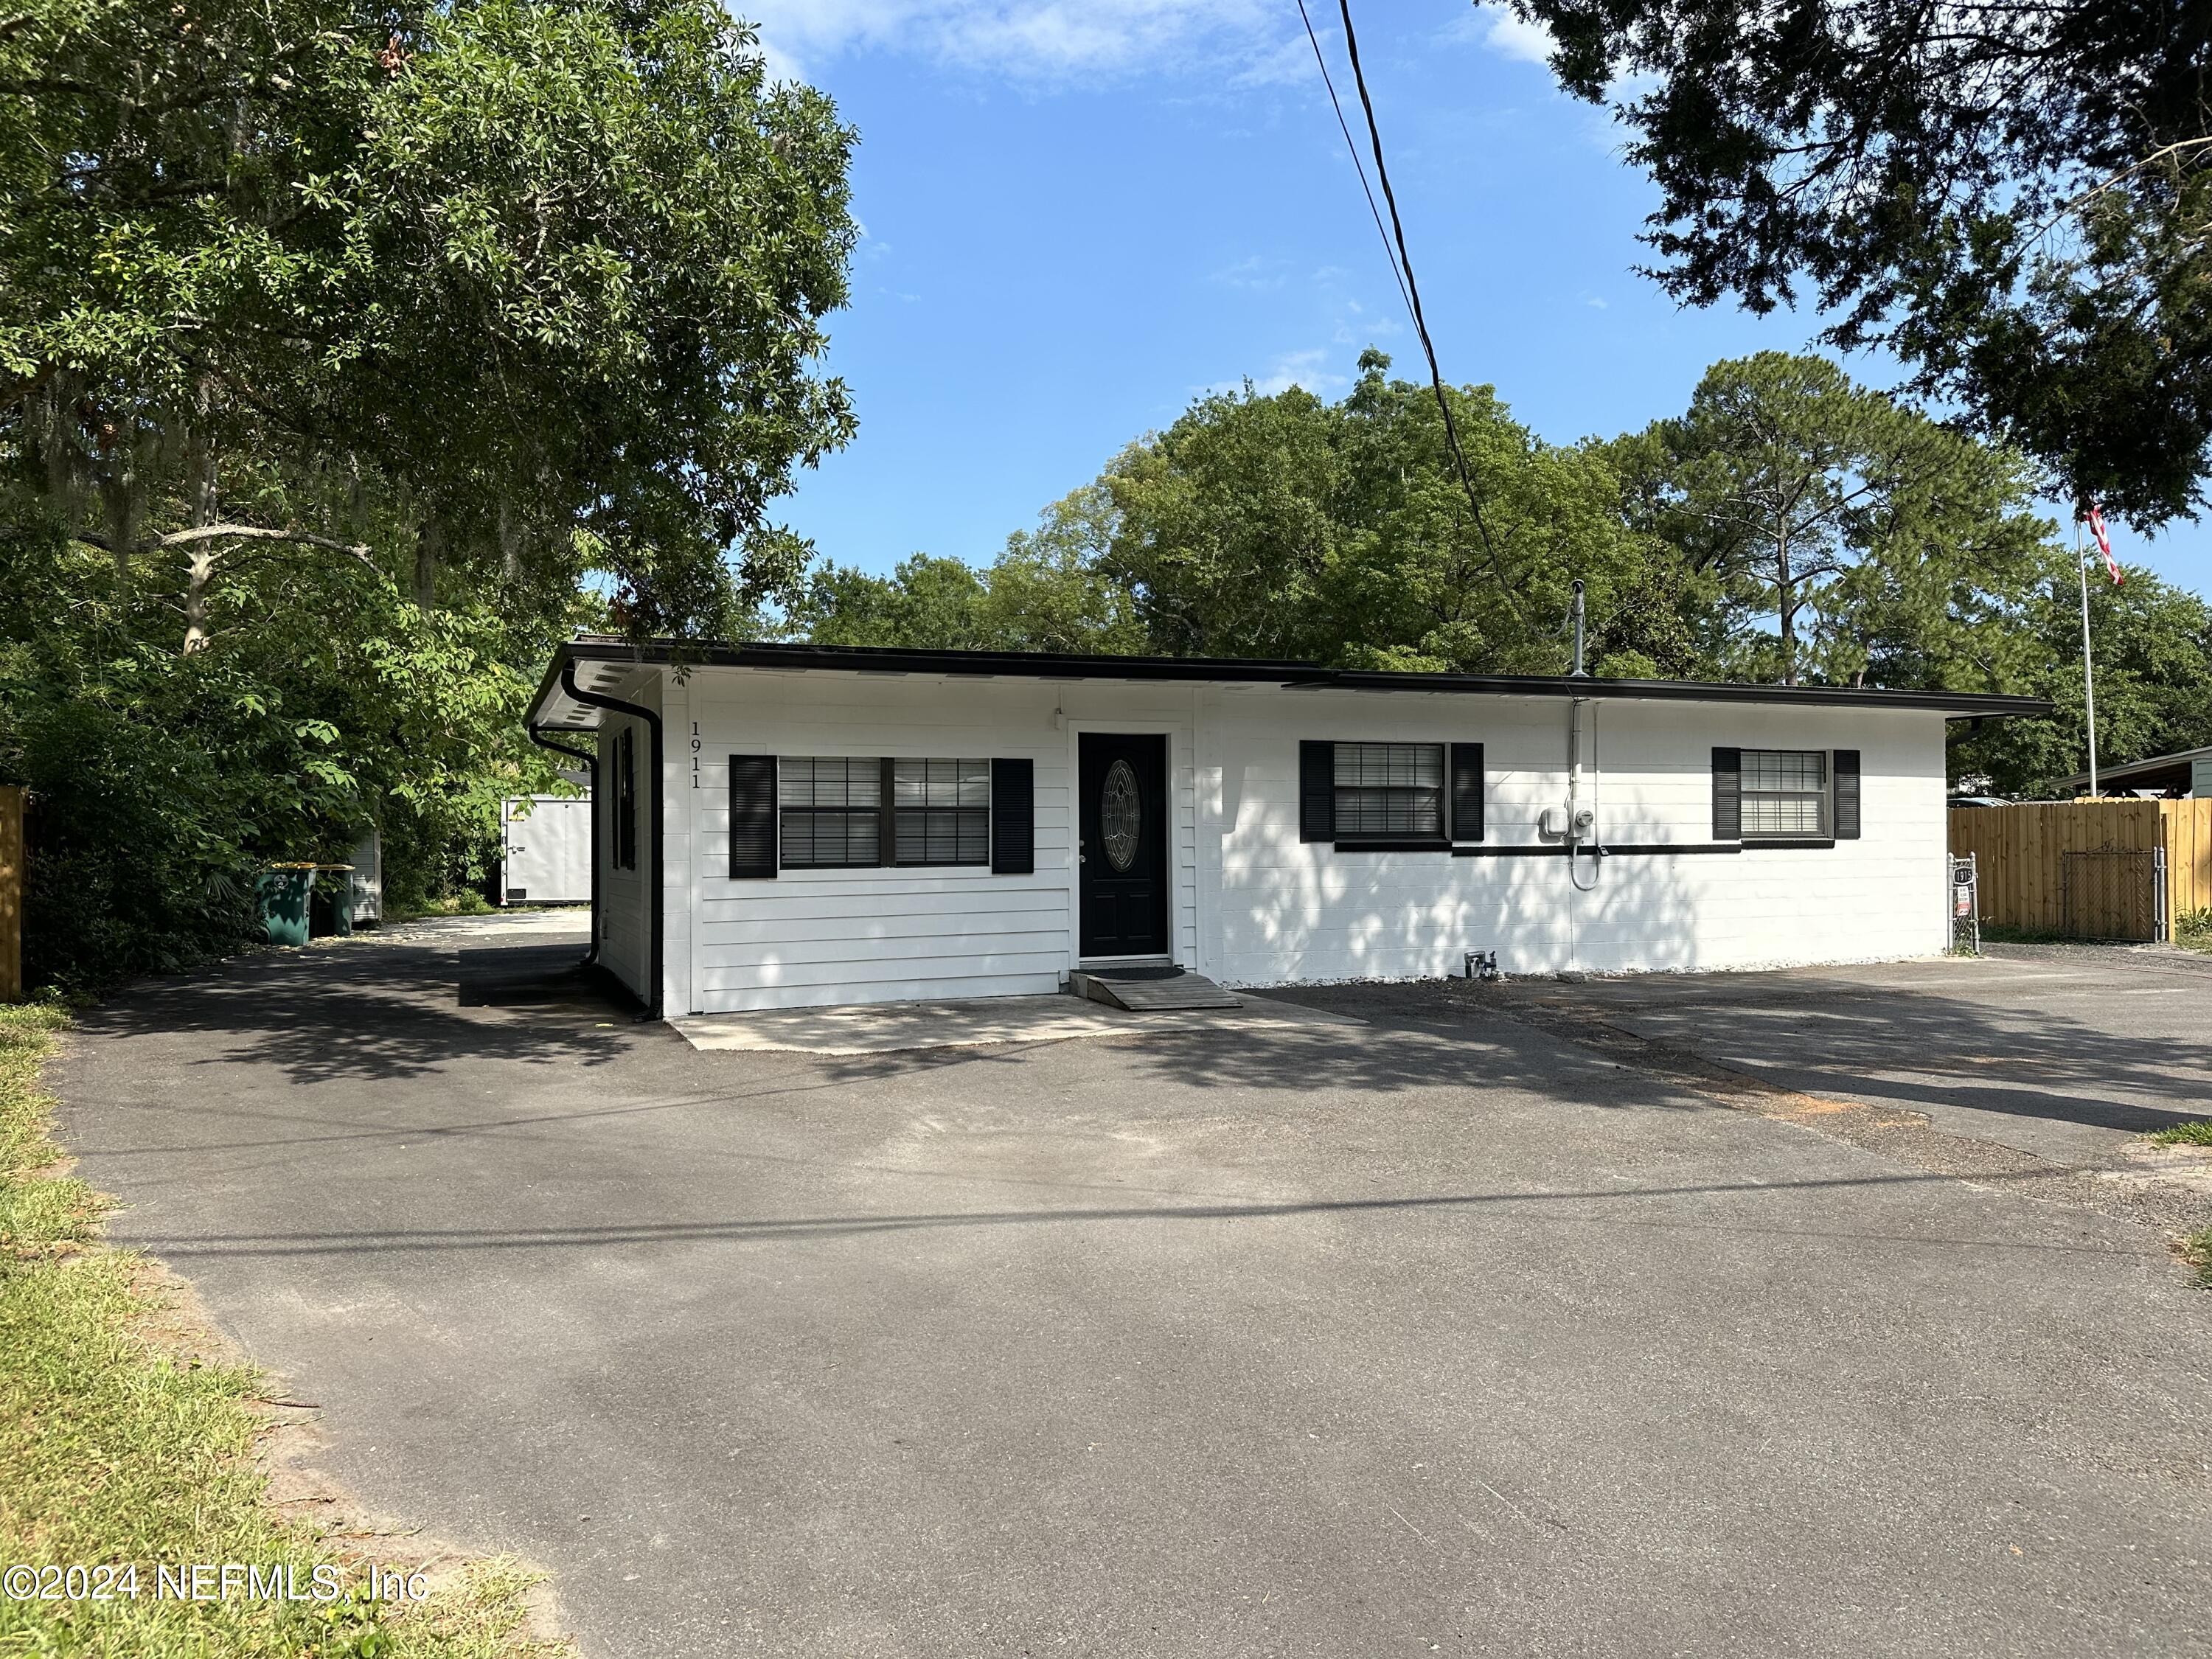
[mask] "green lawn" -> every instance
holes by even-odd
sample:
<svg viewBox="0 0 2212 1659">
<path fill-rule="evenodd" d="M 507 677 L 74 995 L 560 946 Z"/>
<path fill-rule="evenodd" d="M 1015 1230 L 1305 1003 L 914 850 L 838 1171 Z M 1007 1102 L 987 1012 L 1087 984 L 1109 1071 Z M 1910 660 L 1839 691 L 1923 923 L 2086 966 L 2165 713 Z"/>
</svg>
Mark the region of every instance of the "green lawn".
<svg viewBox="0 0 2212 1659">
<path fill-rule="evenodd" d="M 252 1449 L 267 1425 L 253 1407 L 257 1380 L 250 1369 L 183 1357 L 159 1333 L 162 1304 L 143 1261 L 98 1243 L 100 1199 L 83 1182 L 56 1171 L 38 1071 L 66 1022 L 57 1010 L 0 1006 L 0 1565 L 136 1566 L 140 1595 L 97 1601 L 0 1595 L 0 1656 L 93 1656 L 114 1659 L 552 1659 L 566 1646 L 531 1642 L 519 1632 L 533 1574 L 510 1560 L 479 1562 L 419 1605 L 388 1607 L 360 1593 L 361 1568 L 335 1541 L 270 1510 Z M 304 1594 L 318 1567 L 332 1568 L 350 1593 L 334 1601 L 233 1598 L 200 1601 L 155 1595 L 156 1566 L 224 1562 L 292 1569 Z"/>
<path fill-rule="evenodd" d="M 2197 1119 L 2170 1126 L 2150 1133 L 2148 1138 L 2151 1144 L 2157 1146 L 2197 1146 L 2212 1148 L 2212 1120 Z"/>
</svg>

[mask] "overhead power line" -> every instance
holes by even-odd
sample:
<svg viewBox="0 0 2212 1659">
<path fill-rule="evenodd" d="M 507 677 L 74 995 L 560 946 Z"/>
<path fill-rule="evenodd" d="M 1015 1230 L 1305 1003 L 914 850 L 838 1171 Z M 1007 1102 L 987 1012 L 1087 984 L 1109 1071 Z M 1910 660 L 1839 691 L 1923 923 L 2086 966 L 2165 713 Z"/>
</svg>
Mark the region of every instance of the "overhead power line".
<svg viewBox="0 0 2212 1659">
<path fill-rule="evenodd" d="M 1400 213 L 1389 179 L 1372 100 L 1365 82 L 1348 0 L 1338 0 L 1348 55 L 1370 142 L 1376 173 L 1395 235 L 1395 253 L 1393 266 L 1430 368 L 1433 392 L 1441 413 L 1447 443 L 1487 562 L 1516 618 L 1521 615 L 1512 585 L 1505 574 L 1483 514 L 1481 501 L 1463 450 L 1431 334 L 1427 328 Z M 1323 64 L 1323 74 L 1340 126 L 1349 131 Z M 1321 52 L 1303 0 L 1298 4 L 1318 58 Z"/>
<path fill-rule="evenodd" d="M 1382 220 L 1356 143 L 1344 116 L 1327 62 L 1304 0 L 1297 2 L 1319 69 L 1376 229 L 1398 289 L 1410 314 L 1413 309 L 1404 276 L 1400 270 L 1398 258 Z"/>
</svg>

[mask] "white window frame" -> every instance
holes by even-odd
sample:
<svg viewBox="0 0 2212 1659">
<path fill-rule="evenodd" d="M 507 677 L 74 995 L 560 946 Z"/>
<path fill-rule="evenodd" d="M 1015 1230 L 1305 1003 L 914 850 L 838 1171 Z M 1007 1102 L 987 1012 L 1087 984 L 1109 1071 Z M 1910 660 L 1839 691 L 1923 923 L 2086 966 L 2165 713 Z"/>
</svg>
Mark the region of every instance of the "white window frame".
<svg viewBox="0 0 2212 1659">
<path fill-rule="evenodd" d="M 1740 750 L 1739 777 L 1740 840 L 1747 843 L 1830 839 L 1833 836 L 1833 766 L 1830 752 L 1821 750 L 1744 749 Z M 1812 803 L 1814 827 L 1753 828 L 1754 802 Z M 1809 759 L 1817 768 L 1817 785 L 1804 787 L 1802 763 Z M 1763 773 L 1775 781 L 1762 786 L 1755 781 Z"/>
<path fill-rule="evenodd" d="M 1449 845 L 1450 746 L 1442 741 L 1338 739 L 1332 744 L 1332 841 L 1345 847 L 1414 843 L 1443 847 Z M 1425 785 L 1389 781 L 1389 775 L 1398 763 L 1394 756 L 1383 758 L 1384 781 L 1372 783 L 1359 780 L 1347 784 L 1343 776 L 1348 751 L 1353 751 L 1356 765 L 1364 769 L 1375 757 L 1357 751 L 1427 750 L 1434 761 L 1436 780 L 1433 787 L 1436 822 L 1434 829 L 1363 829 L 1346 831 L 1343 807 L 1345 792 L 1366 789 L 1416 793 Z"/>
<path fill-rule="evenodd" d="M 990 866 L 991 760 L 988 757 L 777 755 L 776 836 L 779 869 L 807 872 L 890 869 L 988 869 Z M 785 826 L 793 817 L 872 816 L 875 827 L 873 858 L 829 861 L 794 860 L 790 856 Z M 983 831 L 975 857 L 934 858 L 904 855 L 917 830 L 926 851 L 930 818 L 953 815 L 956 848 L 961 820 L 980 816 Z M 837 781 L 847 799 L 823 802 L 812 796 L 814 769 L 823 765 L 842 769 Z M 794 772 L 803 767 L 807 774 L 805 799 Z M 899 835 L 902 818 L 910 826 L 909 836 Z M 950 776 L 931 776 L 943 768 Z"/>
</svg>

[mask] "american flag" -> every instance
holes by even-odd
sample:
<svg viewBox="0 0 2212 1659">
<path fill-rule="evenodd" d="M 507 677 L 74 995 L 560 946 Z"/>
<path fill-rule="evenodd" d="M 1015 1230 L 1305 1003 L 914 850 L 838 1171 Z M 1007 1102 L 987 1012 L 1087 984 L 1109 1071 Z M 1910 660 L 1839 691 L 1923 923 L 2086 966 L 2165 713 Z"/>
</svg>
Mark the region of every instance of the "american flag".
<svg viewBox="0 0 2212 1659">
<path fill-rule="evenodd" d="M 2124 582 L 2124 574 L 2113 555 L 2106 526 L 2100 510 L 2092 505 L 2087 510 L 2087 521 L 2101 554 L 2108 574 L 2117 586 Z"/>
</svg>

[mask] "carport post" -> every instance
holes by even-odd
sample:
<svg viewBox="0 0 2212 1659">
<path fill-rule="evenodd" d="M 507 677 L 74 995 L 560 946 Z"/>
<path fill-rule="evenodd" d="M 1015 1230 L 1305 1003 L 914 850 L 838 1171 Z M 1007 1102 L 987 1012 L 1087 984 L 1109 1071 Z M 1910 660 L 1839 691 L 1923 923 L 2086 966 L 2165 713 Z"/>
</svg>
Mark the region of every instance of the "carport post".
<svg viewBox="0 0 2212 1659">
<path fill-rule="evenodd" d="M 653 793 L 650 873 L 648 887 L 650 903 L 649 990 L 646 1000 L 648 1017 L 658 1021 L 662 1016 L 665 896 L 663 890 L 664 827 L 663 732 L 660 715 L 648 708 L 581 689 L 575 682 L 573 660 L 563 664 L 560 681 L 564 692 L 576 702 L 645 721 L 650 734 L 650 768 Z M 595 794 L 594 823 L 596 830 L 598 805 Z M 596 848 L 593 878 L 597 878 Z"/>
</svg>

